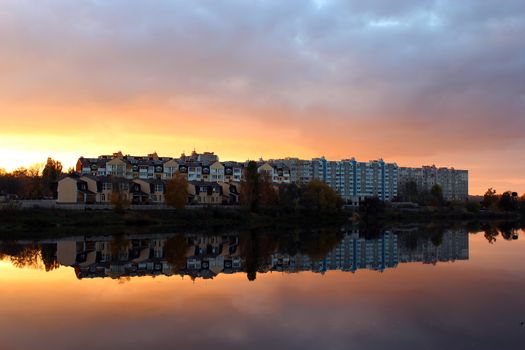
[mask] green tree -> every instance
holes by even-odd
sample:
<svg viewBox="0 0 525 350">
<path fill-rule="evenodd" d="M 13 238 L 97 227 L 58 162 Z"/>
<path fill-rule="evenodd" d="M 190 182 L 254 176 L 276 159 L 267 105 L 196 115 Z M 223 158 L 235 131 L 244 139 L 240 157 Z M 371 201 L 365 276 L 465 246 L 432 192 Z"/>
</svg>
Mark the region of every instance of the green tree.
<svg viewBox="0 0 525 350">
<path fill-rule="evenodd" d="M 278 197 L 279 202 L 280 210 L 287 212 L 297 212 L 300 207 L 300 199 L 302 195 L 302 188 L 293 183 L 291 184 L 283 184 L 279 186 L 279 190 Z"/>
<path fill-rule="evenodd" d="M 240 195 L 240 202 L 242 206 L 248 209 L 252 212 L 256 212 L 258 210 L 260 203 L 260 187 L 259 183 L 260 175 L 257 169 L 257 165 L 255 161 L 250 161 L 247 166 L 244 170 L 244 176 L 241 182 Z"/>
<path fill-rule="evenodd" d="M 333 214 L 339 212 L 343 204 L 342 198 L 330 187 L 322 181 L 318 180 L 313 180 L 303 188 L 301 202 L 304 208 L 308 211 L 320 214 Z"/>
<path fill-rule="evenodd" d="M 434 185 L 433 185 L 430 191 L 430 193 L 432 197 L 432 205 L 437 206 L 442 206 L 444 202 L 443 191 L 440 185 L 436 184 Z"/>
<path fill-rule="evenodd" d="M 62 173 L 63 165 L 58 161 L 56 161 L 49 157 L 48 157 L 46 163 L 42 172 L 42 178 L 43 184 L 45 191 L 53 196 L 53 198 L 57 198 L 58 194 L 57 191 L 59 178 Z"/>
<path fill-rule="evenodd" d="M 268 174 L 264 173 L 259 176 L 259 185 L 260 201 L 260 205 L 265 206 L 270 206 L 278 204 L 278 193 L 275 188 L 273 184 L 272 180 Z"/>
<path fill-rule="evenodd" d="M 489 188 L 485 193 L 483 197 L 483 201 L 482 203 L 485 208 L 494 208 L 494 207 L 498 201 L 498 197 L 496 193 L 496 190 L 492 188 Z"/>
<path fill-rule="evenodd" d="M 131 205 L 131 201 L 129 199 L 128 194 L 121 190 L 119 184 L 113 184 L 113 192 L 111 192 L 111 196 L 110 201 L 112 205 L 113 203 L 113 207 L 117 213 L 121 213 Z"/>
<path fill-rule="evenodd" d="M 519 198 L 518 202 L 518 206 L 520 211 L 524 214 L 525 214 L 525 194 L 524 194 Z"/>
<path fill-rule="evenodd" d="M 385 203 L 378 198 L 379 197 L 373 196 L 375 197 L 366 197 L 360 204 L 359 208 L 362 213 L 363 222 L 367 224 L 373 219 L 380 215 L 384 213 L 385 209 Z"/>
<path fill-rule="evenodd" d="M 418 188 L 416 182 L 414 181 L 408 181 L 404 186 L 405 196 L 407 201 L 411 202 L 415 202 L 418 200 L 419 194 Z"/>
<path fill-rule="evenodd" d="M 513 211 L 517 210 L 518 205 L 517 200 L 518 199 L 514 198 L 511 191 L 506 191 L 500 196 L 498 201 L 497 204 L 499 209 L 503 211 Z"/>
<path fill-rule="evenodd" d="M 471 200 L 466 202 L 465 207 L 469 212 L 473 213 L 477 213 L 479 212 L 481 207 L 480 203 L 476 201 Z"/>
<path fill-rule="evenodd" d="M 187 203 L 189 194 L 188 191 L 188 182 L 185 176 L 181 172 L 176 172 L 171 180 L 167 183 L 166 187 L 165 196 L 165 201 L 167 205 L 174 207 L 177 209 L 184 209 Z"/>
</svg>

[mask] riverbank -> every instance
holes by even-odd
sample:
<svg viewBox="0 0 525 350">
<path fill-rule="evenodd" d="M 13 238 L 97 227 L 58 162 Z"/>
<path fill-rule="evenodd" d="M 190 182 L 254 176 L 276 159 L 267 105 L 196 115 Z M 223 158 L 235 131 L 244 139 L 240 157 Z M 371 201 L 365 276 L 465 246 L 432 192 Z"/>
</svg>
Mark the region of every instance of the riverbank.
<svg viewBox="0 0 525 350">
<path fill-rule="evenodd" d="M 122 212 L 108 211 L 84 211 L 52 209 L 26 209 L 0 210 L 0 238 L 7 239 L 18 238 L 22 235 L 29 237 L 43 237 L 68 234 L 75 230 L 87 235 L 92 234 L 136 233 L 145 232 L 169 232 L 174 230 L 209 231 L 232 229 L 242 230 L 268 226 L 288 227 L 322 225 L 341 225 L 348 221 L 348 217 L 342 213 L 335 215 L 311 215 L 285 214 L 276 212 L 255 214 L 242 209 L 229 209 L 217 207 L 204 207 L 180 210 L 126 210 Z"/>
<path fill-rule="evenodd" d="M 443 207 L 439 208 L 433 207 L 424 207 L 410 210 L 402 209 L 394 209 L 390 208 L 377 212 L 357 212 L 353 215 L 355 220 L 360 221 L 391 222 L 397 222 L 401 223 L 408 222 L 432 222 L 444 220 L 449 221 L 470 221 L 474 220 L 481 221 L 499 220 L 518 221 L 525 219 L 524 213 L 516 212 L 494 211 L 483 210 L 471 212 L 463 208 Z"/>
<path fill-rule="evenodd" d="M 283 228 L 344 225 L 356 224 L 374 231 L 376 227 L 394 226 L 418 223 L 457 222 L 519 221 L 524 222 L 523 216 L 517 213 L 480 211 L 475 213 L 447 208 L 425 208 L 418 210 L 387 210 L 377 213 L 358 212 L 349 210 L 333 215 L 323 215 L 308 213 L 288 213 L 275 209 L 264 210 L 257 214 L 251 213 L 241 208 L 203 207 L 179 210 L 126 210 L 120 213 L 110 210 L 87 211 L 37 208 L 31 209 L 0 209 L 0 238 L 9 239 L 20 238 L 21 235 L 29 237 L 45 237 L 68 234 L 75 230 L 85 234 L 100 234 L 158 232 L 168 232 L 177 229 L 206 232 L 229 229 L 243 230 L 271 226 Z"/>
</svg>

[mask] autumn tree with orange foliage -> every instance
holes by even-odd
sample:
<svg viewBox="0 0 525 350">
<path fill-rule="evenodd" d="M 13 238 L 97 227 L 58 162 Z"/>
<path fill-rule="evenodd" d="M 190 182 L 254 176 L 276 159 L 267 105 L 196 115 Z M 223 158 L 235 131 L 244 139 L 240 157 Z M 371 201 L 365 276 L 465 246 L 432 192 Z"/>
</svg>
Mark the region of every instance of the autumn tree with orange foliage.
<svg viewBox="0 0 525 350">
<path fill-rule="evenodd" d="M 258 171 L 256 162 L 250 161 L 247 166 L 244 170 L 243 178 L 241 182 L 240 189 L 240 204 L 244 207 L 248 209 L 252 212 L 256 212 L 260 205 L 260 188 L 259 181 L 260 175 Z"/>
<path fill-rule="evenodd" d="M 179 273 L 179 271 L 185 268 L 187 259 L 186 254 L 189 246 L 184 236 L 179 234 L 170 238 L 166 240 L 164 248 L 166 260 L 171 266 L 173 273 Z"/>
<path fill-rule="evenodd" d="M 168 182 L 166 186 L 165 201 L 167 205 L 174 207 L 177 209 L 184 209 L 187 203 L 189 193 L 188 192 L 188 182 L 185 176 L 181 172 L 176 172 L 173 178 Z"/>
<path fill-rule="evenodd" d="M 259 176 L 259 181 L 258 185 L 259 187 L 260 201 L 260 205 L 265 206 L 269 206 L 276 205 L 279 200 L 278 193 L 275 187 L 269 174 L 264 173 Z"/>
<path fill-rule="evenodd" d="M 115 179 L 112 184 L 113 190 L 110 197 L 110 201 L 114 208 L 117 213 L 121 213 L 130 206 L 131 202 L 129 198 L 127 193 L 122 190 L 122 183 L 126 180 L 122 179 Z"/>
<path fill-rule="evenodd" d="M 343 204 L 343 201 L 339 195 L 330 187 L 322 181 L 318 180 L 313 180 L 304 186 L 301 200 L 302 204 L 307 211 L 314 212 L 321 214 L 333 214 L 339 212 Z"/>
</svg>

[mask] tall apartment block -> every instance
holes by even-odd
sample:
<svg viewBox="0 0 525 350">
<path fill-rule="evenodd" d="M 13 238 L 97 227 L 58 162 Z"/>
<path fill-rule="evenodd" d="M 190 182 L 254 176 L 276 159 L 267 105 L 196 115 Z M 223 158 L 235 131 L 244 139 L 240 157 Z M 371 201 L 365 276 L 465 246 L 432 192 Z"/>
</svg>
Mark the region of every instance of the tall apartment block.
<svg viewBox="0 0 525 350">
<path fill-rule="evenodd" d="M 382 160 L 377 160 L 366 162 L 358 162 L 354 158 L 335 161 L 328 160 L 323 157 L 307 160 L 303 160 L 295 158 L 287 158 L 278 161 L 286 165 L 290 172 L 290 178 L 292 183 L 307 183 L 314 179 L 320 180 L 326 183 L 337 192 L 343 199 L 352 204 L 356 205 L 362 200 L 367 197 L 377 197 L 384 201 L 391 201 L 397 196 L 398 176 L 398 166 L 394 163 L 386 163 Z"/>
<path fill-rule="evenodd" d="M 466 200 L 468 197 L 468 170 L 459 170 L 452 168 L 438 167 L 434 166 L 424 166 L 420 168 L 404 167 L 399 168 L 399 184 L 398 189 L 401 196 L 405 195 L 406 183 L 413 182 L 416 184 L 418 191 L 430 191 L 433 186 L 437 184 L 442 188 L 444 197 L 447 200 Z"/>
</svg>

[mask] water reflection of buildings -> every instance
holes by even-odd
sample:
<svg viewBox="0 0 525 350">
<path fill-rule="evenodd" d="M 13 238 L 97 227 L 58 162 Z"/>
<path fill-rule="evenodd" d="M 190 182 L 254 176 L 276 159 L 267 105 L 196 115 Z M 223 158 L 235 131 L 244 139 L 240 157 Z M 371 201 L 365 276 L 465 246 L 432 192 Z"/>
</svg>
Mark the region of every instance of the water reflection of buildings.
<svg viewBox="0 0 525 350">
<path fill-rule="evenodd" d="M 176 235 L 105 237 L 97 237 L 62 240 L 56 241 L 56 257 L 59 264 L 74 267 L 78 278 L 110 277 L 114 278 L 139 276 L 174 275 L 188 276 L 192 278 L 212 278 L 217 275 L 245 272 L 250 269 L 250 256 L 243 248 L 245 237 L 234 234 L 217 236 L 191 235 Z M 375 238 L 364 238 L 356 231 L 345 233 L 339 243 L 321 259 L 315 259 L 304 253 L 292 254 L 280 251 L 278 247 L 263 254 L 257 254 L 256 269 L 259 273 L 274 271 L 289 272 L 311 271 L 321 273 L 332 270 L 337 270 L 354 272 L 359 269 L 367 269 L 379 271 L 395 267 L 401 263 L 417 262 L 434 264 L 443 262 L 468 259 L 468 234 L 466 230 L 444 230 L 437 238 L 423 237 L 418 232 L 388 231 Z"/>
<path fill-rule="evenodd" d="M 241 272 L 241 259 L 238 246 L 239 237 L 235 235 L 214 236 L 190 235 L 181 235 L 173 236 L 167 235 L 155 237 L 146 235 L 117 238 L 104 237 L 82 240 L 63 240 L 57 242 L 57 259 L 60 264 L 74 267 L 78 278 L 109 277 L 122 277 L 166 275 L 170 276 L 176 274 L 187 275 L 193 278 L 211 278 L 220 273 L 230 273 Z"/>
<path fill-rule="evenodd" d="M 414 247 L 409 247 L 405 244 L 401 244 L 399 259 L 399 263 L 416 262 L 421 262 L 429 264 L 435 264 L 438 262 L 452 262 L 456 260 L 468 260 L 469 255 L 468 236 L 468 232 L 461 230 L 447 230 L 443 232 L 442 238 L 437 245 L 432 238 L 419 240 L 415 241 Z M 416 232 L 412 234 L 412 237 L 418 233 Z M 405 237 L 407 236 L 405 231 Z"/>
<path fill-rule="evenodd" d="M 358 269 L 369 269 L 382 271 L 386 268 L 393 268 L 397 266 L 398 262 L 398 253 L 399 249 L 398 244 L 397 235 L 390 232 L 386 232 L 379 237 L 374 239 L 368 239 L 361 237 L 358 232 L 348 232 L 343 238 L 338 245 L 321 260 L 314 261 L 304 254 L 299 254 L 293 255 L 276 253 L 272 255 L 272 270 L 288 272 L 311 271 L 323 273 L 328 270 L 338 270 L 355 272 Z"/>
<path fill-rule="evenodd" d="M 395 268 L 400 263 L 420 262 L 434 264 L 438 262 L 444 262 L 468 259 L 468 233 L 463 230 L 449 230 L 443 232 L 440 244 L 434 244 L 431 239 L 417 239 L 414 247 L 408 247 L 398 239 L 399 233 L 386 232 L 377 238 L 369 239 L 360 236 L 358 232 L 347 233 L 336 247 L 323 259 L 319 261 L 313 261 L 306 255 L 296 255 L 292 256 L 278 253 L 272 254 L 272 270 L 290 272 L 308 271 L 323 272 L 330 270 L 338 270 L 354 272 L 359 269 L 382 271 L 388 268 Z"/>
</svg>

